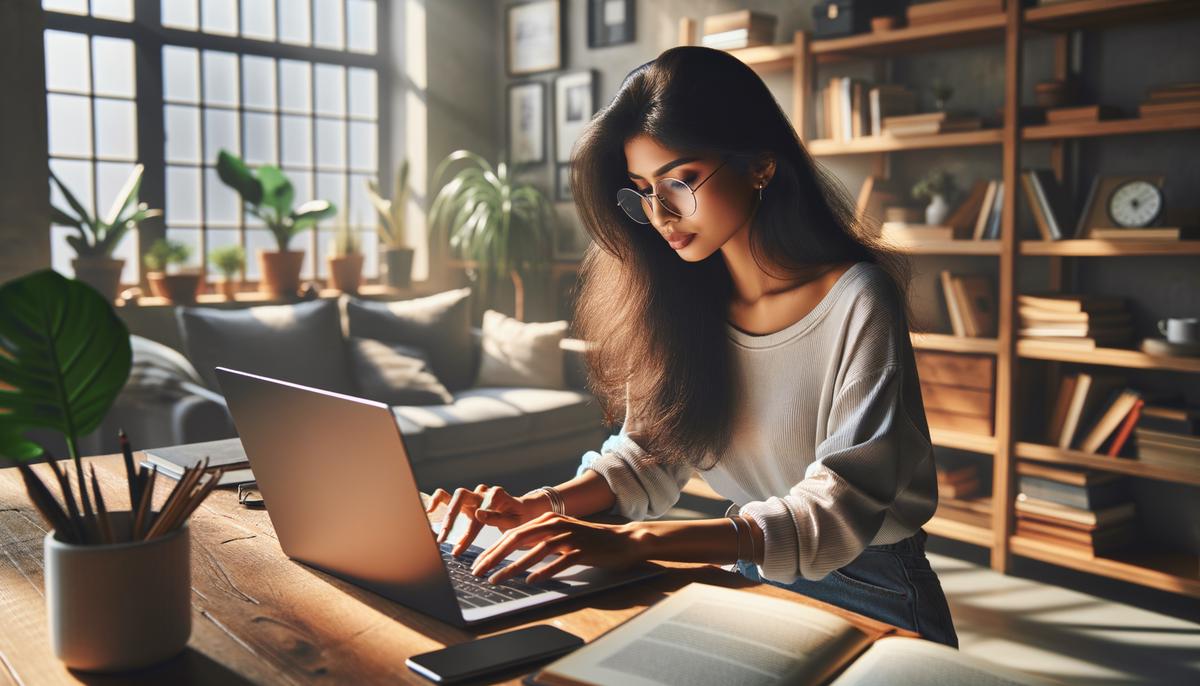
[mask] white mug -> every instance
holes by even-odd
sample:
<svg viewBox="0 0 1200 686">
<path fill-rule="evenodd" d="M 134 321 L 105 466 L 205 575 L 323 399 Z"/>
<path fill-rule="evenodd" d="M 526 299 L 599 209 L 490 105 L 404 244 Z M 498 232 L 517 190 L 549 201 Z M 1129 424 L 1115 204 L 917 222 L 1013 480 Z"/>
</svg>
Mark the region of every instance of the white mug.
<svg viewBox="0 0 1200 686">
<path fill-rule="evenodd" d="M 1157 327 L 1169 342 L 1179 344 L 1192 344 L 1200 342 L 1200 318 L 1168 318 L 1158 322 Z"/>
</svg>

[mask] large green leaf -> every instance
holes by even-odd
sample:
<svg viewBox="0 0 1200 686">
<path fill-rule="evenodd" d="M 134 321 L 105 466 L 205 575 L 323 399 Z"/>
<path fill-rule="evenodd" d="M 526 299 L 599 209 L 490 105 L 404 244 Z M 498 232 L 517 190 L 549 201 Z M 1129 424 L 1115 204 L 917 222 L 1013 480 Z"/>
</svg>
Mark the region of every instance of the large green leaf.
<svg viewBox="0 0 1200 686">
<path fill-rule="evenodd" d="M 246 164 L 238 157 L 223 149 L 218 153 L 217 168 L 218 176 L 226 184 L 239 193 L 245 203 L 252 205 L 260 205 L 263 201 L 263 185 Z"/>
<path fill-rule="evenodd" d="M 263 193 L 262 202 L 274 209 L 277 217 L 281 219 L 287 216 L 291 213 L 294 200 L 294 188 L 291 182 L 279 168 L 272 165 L 261 165 L 256 171 Z"/>
<path fill-rule="evenodd" d="M 38 426 L 62 432 L 74 454 L 78 437 L 96 430 L 129 376 L 132 355 L 128 331 L 105 298 L 88 285 L 64 277 L 51 270 L 42 270 L 0 286 L 0 454 L 24 461 L 42 452 L 21 436 L 24 431 Z"/>
</svg>

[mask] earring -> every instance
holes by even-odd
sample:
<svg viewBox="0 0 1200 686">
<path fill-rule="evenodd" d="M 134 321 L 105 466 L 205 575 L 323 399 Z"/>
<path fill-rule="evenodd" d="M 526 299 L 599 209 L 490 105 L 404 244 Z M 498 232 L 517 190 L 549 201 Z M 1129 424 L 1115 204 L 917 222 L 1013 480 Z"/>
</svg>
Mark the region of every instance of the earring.
<svg viewBox="0 0 1200 686">
<path fill-rule="evenodd" d="M 757 186 L 758 192 L 758 198 L 761 202 L 763 194 L 763 189 L 765 186 L 765 184 L 761 184 Z"/>
</svg>

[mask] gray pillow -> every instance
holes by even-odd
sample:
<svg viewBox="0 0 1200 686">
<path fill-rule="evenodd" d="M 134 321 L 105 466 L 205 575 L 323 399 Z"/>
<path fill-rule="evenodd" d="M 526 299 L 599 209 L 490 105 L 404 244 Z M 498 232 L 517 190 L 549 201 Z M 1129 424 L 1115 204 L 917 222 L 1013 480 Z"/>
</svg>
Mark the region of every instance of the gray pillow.
<svg viewBox="0 0 1200 686">
<path fill-rule="evenodd" d="M 214 370 L 218 365 L 339 393 L 352 394 L 355 389 L 348 368 L 337 300 L 327 299 L 277 306 L 260 306 L 234 310 L 199 307 L 178 307 L 176 314 L 186 353 L 210 388 L 219 389 Z"/>
<path fill-rule="evenodd" d="M 427 354 L 433 373 L 449 391 L 456 391 L 472 387 L 475 371 L 475 356 L 470 329 L 469 286 L 425 297 L 402 301 L 386 302 L 368 301 L 350 297 L 346 303 L 348 328 L 348 336 L 354 338 L 367 338 L 419 348 Z"/>
<path fill-rule="evenodd" d="M 434 405 L 453 404 L 454 397 L 430 370 L 426 354 L 420 349 L 400 344 L 391 344 L 368 338 L 350 338 L 347 343 L 352 371 L 362 397 L 391 405 Z"/>
</svg>

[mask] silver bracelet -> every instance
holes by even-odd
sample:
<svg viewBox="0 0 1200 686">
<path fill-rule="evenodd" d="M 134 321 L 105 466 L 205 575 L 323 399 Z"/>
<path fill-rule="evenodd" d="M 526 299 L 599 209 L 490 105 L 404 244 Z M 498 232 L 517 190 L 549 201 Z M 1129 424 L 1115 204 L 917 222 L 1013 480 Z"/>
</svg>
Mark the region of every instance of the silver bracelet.
<svg viewBox="0 0 1200 686">
<path fill-rule="evenodd" d="M 750 536 L 752 556 L 750 562 L 757 565 L 757 547 L 753 533 L 753 528 L 748 521 L 744 520 L 744 515 L 738 514 L 737 517 L 743 519 L 743 523 L 745 523 Z"/>
<path fill-rule="evenodd" d="M 741 532 L 741 528 L 738 522 L 738 517 L 734 516 L 729 516 L 728 518 L 733 525 L 737 542 L 736 560 L 740 561 L 744 559 L 742 555 Z"/>
<path fill-rule="evenodd" d="M 554 487 L 548 486 L 544 486 L 533 490 L 532 493 L 544 492 L 550 501 L 551 511 L 556 514 L 565 515 L 565 503 L 560 493 Z"/>
</svg>

